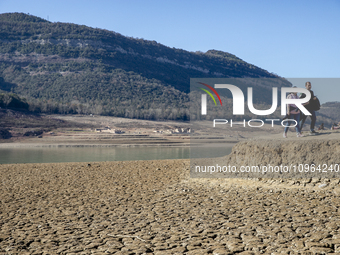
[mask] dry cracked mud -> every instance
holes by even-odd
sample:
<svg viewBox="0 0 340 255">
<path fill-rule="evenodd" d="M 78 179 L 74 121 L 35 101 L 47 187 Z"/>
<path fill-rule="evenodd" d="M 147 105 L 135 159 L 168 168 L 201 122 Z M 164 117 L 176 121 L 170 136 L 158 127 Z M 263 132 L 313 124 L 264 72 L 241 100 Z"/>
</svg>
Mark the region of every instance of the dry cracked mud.
<svg viewBox="0 0 340 255">
<path fill-rule="evenodd" d="M 189 179 L 189 160 L 163 160 L 161 161 L 141 161 L 85 163 L 31 164 L 0 165 L 0 254 L 177 254 L 328 254 L 340 252 L 340 204 L 337 187 L 308 188 L 297 185 L 236 179 Z"/>
</svg>

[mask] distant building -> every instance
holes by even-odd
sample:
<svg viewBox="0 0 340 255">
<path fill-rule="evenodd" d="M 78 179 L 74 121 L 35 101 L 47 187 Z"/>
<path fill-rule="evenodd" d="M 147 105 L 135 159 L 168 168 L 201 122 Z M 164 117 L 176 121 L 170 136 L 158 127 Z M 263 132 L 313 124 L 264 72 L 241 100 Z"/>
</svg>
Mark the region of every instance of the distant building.
<svg viewBox="0 0 340 255">
<path fill-rule="evenodd" d="M 189 128 L 183 128 L 177 127 L 173 129 L 163 130 L 165 131 L 156 130 L 152 132 L 156 133 L 160 133 L 163 134 L 161 133 L 170 134 L 177 134 L 184 133 L 182 134 L 191 133 L 191 129 Z"/>
<path fill-rule="evenodd" d="M 95 128 L 95 132 L 111 133 L 116 134 L 121 134 L 125 133 L 125 131 L 117 129 L 112 129 L 108 127 L 104 127 L 106 128 L 96 129 Z"/>
</svg>

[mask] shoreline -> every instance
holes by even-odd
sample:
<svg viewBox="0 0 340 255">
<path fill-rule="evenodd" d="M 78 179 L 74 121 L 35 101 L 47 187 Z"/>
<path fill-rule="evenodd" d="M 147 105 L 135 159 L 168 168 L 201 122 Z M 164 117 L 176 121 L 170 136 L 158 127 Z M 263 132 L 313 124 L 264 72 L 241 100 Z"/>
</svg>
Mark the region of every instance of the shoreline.
<svg viewBox="0 0 340 255">
<path fill-rule="evenodd" d="M 133 147 L 190 147 L 191 143 L 183 143 L 179 142 L 169 143 L 159 143 L 155 142 L 139 143 L 135 144 L 131 143 L 122 143 L 118 144 L 104 143 L 80 143 L 76 144 L 68 143 L 24 143 L 13 142 L 9 143 L 0 143 L 0 149 L 5 148 L 43 148 L 48 147 L 52 148 L 75 147 L 104 147 L 102 148 L 111 147 L 117 148 L 122 147 L 122 148 Z M 230 141 L 226 141 L 214 142 L 214 144 L 224 145 L 228 147 L 231 147 L 241 141 Z"/>
<path fill-rule="evenodd" d="M 20 143 L 0 143 L 0 149 L 9 148 L 58 148 L 75 147 L 73 148 L 80 147 L 100 147 L 104 148 L 111 147 L 116 148 L 123 147 L 121 148 L 134 147 L 190 147 L 190 144 L 46 144 L 26 143 L 28 144 Z"/>
</svg>

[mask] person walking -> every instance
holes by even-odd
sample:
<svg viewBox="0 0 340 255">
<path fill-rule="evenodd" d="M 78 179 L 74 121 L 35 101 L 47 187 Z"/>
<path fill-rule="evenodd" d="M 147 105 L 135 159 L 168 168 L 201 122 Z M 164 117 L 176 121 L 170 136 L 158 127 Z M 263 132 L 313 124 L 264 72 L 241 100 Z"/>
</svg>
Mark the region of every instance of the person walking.
<svg viewBox="0 0 340 255">
<path fill-rule="evenodd" d="M 295 120 L 296 124 L 295 126 L 296 132 L 297 137 L 303 137 L 302 133 L 301 135 L 301 130 L 299 125 L 300 119 L 300 111 L 295 104 L 290 104 L 288 105 L 287 106 L 287 116 L 289 120 L 288 120 L 284 130 L 283 137 L 286 138 L 287 138 L 287 133 L 289 129 L 290 124 L 294 122 L 293 120 Z M 298 97 L 296 92 L 293 92 L 288 95 L 287 99 L 297 99 L 300 97 Z"/>
<path fill-rule="evenodd" d="M 314 92 L 310 89 L 312 88 L 311 82 L 307 81 L 305 84 L 306 89 L 311 93 L 311 98 L 307 103 L 303 104 L 305 107 L 312 115 L 310 115 L 311 120 L 310 129 L 310 133 L 312 134 L 319 133 L 314 130 L 316 121 L 316 116 L 314 108 L 317 98 L 314 96 Z M 307 117 L 308 116 L 302 113 L 301 112 L 300 130 L 302 130 L 304 124 Z M 302 93 L 300 97 L 301 98 L 305 98 L 306 96 L 306 94 Z"/>
</svg>

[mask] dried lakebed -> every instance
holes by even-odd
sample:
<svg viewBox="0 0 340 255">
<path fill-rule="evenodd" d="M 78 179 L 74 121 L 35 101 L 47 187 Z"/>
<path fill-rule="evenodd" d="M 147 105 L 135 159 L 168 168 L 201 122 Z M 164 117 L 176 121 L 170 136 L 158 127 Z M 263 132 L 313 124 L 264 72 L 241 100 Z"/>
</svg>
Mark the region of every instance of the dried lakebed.
<svg viewBox="0 0 340 255">
<path fill-rule="evenodd" d="M 282 181 L 268 180 L 259 181 L 236 179 L 189 179 L 189 160 L 160 160 L 158 161 L 135 161 L 115 162 L 0 165 L 0 254 L 196 254 L 289 254 L 328 254 L 340 251 L 339 180 L 332 179 L 324 189 L 319 187 L 320 181 L 302 182 L 286 180 Z"/>
</svg>

